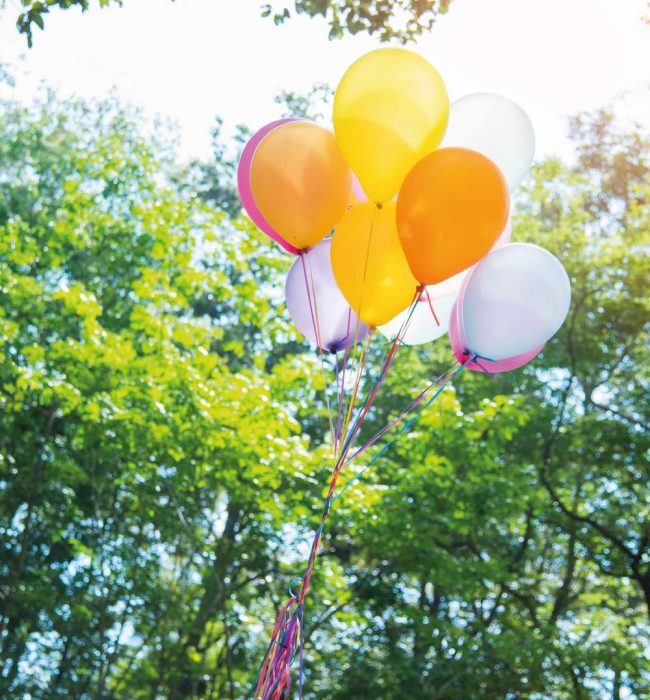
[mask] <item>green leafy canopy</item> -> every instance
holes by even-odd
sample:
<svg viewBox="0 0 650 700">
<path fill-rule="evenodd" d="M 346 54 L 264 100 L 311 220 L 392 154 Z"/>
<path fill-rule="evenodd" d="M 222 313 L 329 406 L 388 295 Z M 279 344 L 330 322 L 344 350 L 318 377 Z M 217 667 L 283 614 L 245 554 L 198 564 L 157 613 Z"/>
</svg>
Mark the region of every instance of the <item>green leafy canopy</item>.
<svg viewBox="0 0 650 700">
<path fill-rule="evenodd" d="M 365 32 L 376 36 L 382 41 L 396 41 L 404 43 L 414 40 L 420 35 L 430 30 L 438 16 L 447 12 L 452 0 L 297 0 L 290 4 L 283 2 L 272 4 L 266 3 L 261 6 L 262 16 L 271 18 L 275 24 L 280 24 L 292 17 L 294 13 L 324 18 L 328 24 L 330 38 L 340 38 L 346 33 L 354 34 Z M 89 0 L 20 0 L 23 9 L 17 20 L 17 29 L 27 37 L 28 45 L 32 46 L 34 26 L 44 29 L 46 15 L 53 9 L 68 9 L 74 7 L 86 12 L 93 3 Z M 96 0 L 94 4 L 104 8 L 110 4 L 122 5 L 123 0 Z"/>
<path fill-rule="evenodd" d="M 292 329 L 280 292 L 290 261 L 239 214 L 233 189 L 236 155 L 247 130 L 231 143 L 215 128 L 214 159 L 184 165 L 168 145 L 173 139 L 112 99 L 91 103 L 44 94 L 30 106 L 0 101 L 0 697 L 48 698 L 246 698 L 288 582 L 303 569 L 330 471 L 323 375 L 316 358 Z M 306 698 L 644 698 L 650 696 L 650 559 L 648 437 L 648 240 L 650 225 L 647 136 L 639 130 L 621 130 L 607 111 L 578 117 L 572 124 L 577 163 L 539 162 L 517 198 L 513 238 L 541 244 L 559 256 L 572 276 L 573 302 L 567 324 L 528 368 L 492 379 L 465 372 L 376 465 L 337 502 L 326 530 L 306 610 Z M 450 365 L 449 348 L 444 341 L 401 352 L 364 429 L 364 436 L 388 422 L 424 382 Z M 309 109 L 309 99 L 287 95 L 289 109 Z M 377 347 L 370 368 L 386 348 Z"/>
</svg>

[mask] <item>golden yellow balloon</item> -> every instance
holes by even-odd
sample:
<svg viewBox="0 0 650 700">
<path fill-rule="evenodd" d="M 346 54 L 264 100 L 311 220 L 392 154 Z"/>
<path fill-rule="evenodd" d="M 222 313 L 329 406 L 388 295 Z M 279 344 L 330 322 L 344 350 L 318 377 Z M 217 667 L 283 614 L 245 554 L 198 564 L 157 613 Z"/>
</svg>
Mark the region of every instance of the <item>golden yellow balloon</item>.
<svg viewBox="0 0 650 700">
<path fill-rule="evenodd" d="M 390 320 L 412 302 L 418 285 L 412 274 L 400 244 L 396 226 L 395 202 L 391 201 L 379 208 L 371 202 L 365 202 L 354 205 L 346 213 L 336 228 L 331 244 L 331 262 L 336 281 L 343 295 L 362 321 L 371 326 L 379 326 Z"/>
<path fill-rule="evenodd" d="M 352 175 L 331 132 L 310 122 L 298 121 L 285 124 L 273 130 L 262 140 L 253 157 L 250 170 L 250 185 L 254 200 L 263 217 L 287 242 L 300 249 L 311 247 L 324 238 L 338 222 L 350 203 L 352 191 Z"/>
<path fill-rule="evenodd" d="M 418 161 L 437 147 L 443 138 L 449 116 L 449 100 L 445 84 L 436 69 L 419 55 L 404 49 L 386 48 L 370 52 L 353 63 L 344 75 L 337 89 L 334 102 L 333 118 L 335 135 L 344 156 L 359 180 L 369 199 L 381 203 L 389 201 L 397 192 L 405 176 Z"/>
</svg>

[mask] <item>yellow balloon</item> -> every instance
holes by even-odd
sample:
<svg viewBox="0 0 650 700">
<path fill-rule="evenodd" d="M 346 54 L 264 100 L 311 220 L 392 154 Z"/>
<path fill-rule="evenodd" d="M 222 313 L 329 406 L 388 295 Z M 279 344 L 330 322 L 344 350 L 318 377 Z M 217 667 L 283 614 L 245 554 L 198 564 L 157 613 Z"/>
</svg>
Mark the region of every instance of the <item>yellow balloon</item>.
<svg viewBox="0 0 650 700">
<path fill-rule="evenodd" d="M 252 159 L 250 171 L 250 185 L 255 203 L 264 218 L 287 242 L 300 249 L 311 247 L 324 238 L 337 223 L 350 203 L 352 191 L 352 175 L 331 132 L 310 122 L 296 121 L 282 125 L 270 132 L 259 144 Z"/>
<path fill-rule="evenodd" d="M 387 48 L 370 52 L 353 63 L 344 75 L 336 91 L 333 112 L 334 131 L 344 156 L 359 180 L 369 199 L 379 203 L 386 203 L 397 193 L 405 176 L 418 161 L 437 147 L 443 138 L 449 116 L 449 100 L 445 84 L 436 69 L 419 55 L 405 49 Z"/>
<path fill-rule="evenodd" d="M 351 207 L 339 223 L 333 236 L 331 248 L 331 260 L 334 276 L 343 295 L 362 321 L 371 326 L 379 326 L 390 320 L 413 301 L 418 284 L 411 272 L 400 243 L 396 225 L 395 201 L 391 201 L 379 207 L 371 202 L 362 202 Z"/>
</svg>

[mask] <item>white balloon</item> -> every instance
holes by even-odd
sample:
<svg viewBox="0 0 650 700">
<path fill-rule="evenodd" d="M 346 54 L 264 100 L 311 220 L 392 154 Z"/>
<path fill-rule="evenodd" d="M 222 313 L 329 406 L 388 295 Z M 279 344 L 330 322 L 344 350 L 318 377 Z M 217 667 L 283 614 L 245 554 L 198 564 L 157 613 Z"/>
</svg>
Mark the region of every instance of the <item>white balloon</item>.
<svg viewBox="0 0 650 700">
<path fill-rule="evenodd" d="M 457 296 L 457 292 L 446 296 L 433 298 L 430 292 L 431 307 L 426 295 L 424 293 L 413 311 L 403 336 L 402 342 L 407 345 L 418 345 L 428 343 L 448 333 L 450 315 Z M 394 340 L 408 317 L 410 308 L 398 314 L 386 324 L 378 327 L 379 331 L 390 340 Z M 441 285 L 432 285 L 428 290 L 432 290 Z M 431 308 L 435 311 L 436 318 L 434 318 Z"/>
<path fill-rule="evenodd" d="M 516 103 L 507 97 L 490 93 L 473 93 L 460 98 L 451 104 L 449 122 L 441 147 L 465 147 L 479 152 L 490 158 L 502 171 L 511 190 L 517 187 L 526 175 L 533 161 L 535 148 L 535 137 L 532 122 L 524 110 Z"/>
<path fill-rule="evenodd" d="M 567 273 L 558 259 L 545 249 L 528 243 L 512 243 L 493 250 L 473 268 L 468 277 L 459 298 L 464 335 L 471 351 L 487 359 L 500 360 L 526 353 L 542 345 L 557 332 L 565 320 L 571 302 L 571 287 Z"/>
</svg>

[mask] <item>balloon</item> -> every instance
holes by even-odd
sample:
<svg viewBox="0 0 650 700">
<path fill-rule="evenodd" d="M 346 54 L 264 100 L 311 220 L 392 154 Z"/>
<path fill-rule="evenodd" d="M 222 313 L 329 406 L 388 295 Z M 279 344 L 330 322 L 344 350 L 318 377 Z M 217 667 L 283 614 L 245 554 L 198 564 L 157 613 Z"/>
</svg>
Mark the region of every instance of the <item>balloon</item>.
<svg viewBox="0 0 650 700">
<path fill-rule="evenodd" d="M 520 106 L 508 98 L 497 94 L 487 93 L 476 93 L 462 97 L 451 104 L 449 123 L 441 147 L 465 147 L 479 152 L 493 160 L 503 173 L 511 190 L 517 187 L 526 175 L 533 161 L 535 148 L 535 135 L 531 120 Z"/>
<path fill-rule="evenodd" d="M 359 321 L 338 288 L 331 268 L 331 239 L 325 239 L 309 251 L 301 255 L 293 264 L 289 272 L 285 287 L 285 296 L 288 309 L 294 324 L 305 337 L 327 351 L 334 352 L 347 348 L 365 337 L 369 330 L 367 325 Z"/>
<path fill-rule="evenodd" d="M 238 166 L 237 175 L 238 190 L 243 207 L 255 225 L 289 252 L 295 254 L 300 251 L 289 243 L 276 231 L 270 226 L 259 210 L 254 200 L 250 185 L 250 173 L 253 156 L 258 146 L 265 136 L 276 128 L 284 124 L 298 120 L 294 118 L 287 118 L 271 122 L 256 132 L 247 143 L 242 152 Z"/>
<path fill-rule="evenodd" d="M 448 119 L 449 103 L 446 87 L 439 73 L 424 59 L 411 51 L 395 48 L 384 48 L 367 53 L 350 66 L 339 83 L 334 99 L 333 118 L 335 134 L 344 156 L 359 179 L 365 193 L 373 202 L 386 203 L 396 194 L 405 176 L 417 161 L 437 147 L 442 139 Z"/>
<path fill-rule="evenodd" d="M 449 323 L 449 338 L 453 353 L 460 365 L 465 364 L 466 368 L 472 371 L 493 374 L 506 372 L 522 367 L 535 357 L 545 347 L 541 345 L 527 353 L 496 361 L 479 358 L 471 360 L 475 354 L 467 349 L 467 342 L 460 329 L 459 322 L 458 301 L 451 312 Z"/>
<path fill-rule="evenodd" d="M 439 338 L 448 332 L 450 316 L 456 299 L 456 294 L 447 295 L 434 300 L 423 293 L 410 316 L 410 319 L 402 336 L 402 342 L 406 345 L 418 345 L 431 342 Z M 395 339 L 409 317 L 410 308 L 407 308 L 387 323 L 377 329 L 386 337 L 391 340 Z M 435 313 L 434 317 L 431 307 Z"/>
<path fill-rule="evenodd" d="M 250 184 L 254 199 L 261 213 L 271 226 L 281 234 L 284 239 L 296 248 L 305 249 L 315 245 L 327 235 L 340 219 L 351 200 L 352 176 L 332 133 L 314 124 L 304 121 L 295 121 L 275 128 L 263 138 L 253 157 L 250 172 Z"/>
<path fill-rule="evenodd" d="M 390 202 L 380 207 L 370 202 L 363 202 L 349 208 L 337 227 L 333 237 L 331 253 L 333 270 L 338 286 L 349 303 L 363 321 L 374 327 L 386 323 L 413 301 L 417 287 L 417 283 L 410 271 L 399 241 L 395 224 L 395 202 Z"/>
<path fill-rule="evenodd" d="M 506 181 L 496 165 L 481 153 L 462 148 L 445 148 L 434 152 L 422 159 L 409 173 L 400 190 L 397 202 L 397 225 L 402 246 L 414 276 L 420 282 L 427 285 L 438 283 L 468 268 L 486 255 L 506 226 L 509 213 L 509 195 Z"/>
<path fill-rule="evenodd" d="M 567 273 L 558 259 L 545 249 L 526 243 L 511 243 L 489 253 L 470 273 L 459 296 L 459 319 L 468 350 L 489 359 L 500 360 L 529 352 L 548 341 L 560 328 L 568 312 L 571 299 L 571 287 Z"/>
</svg>

